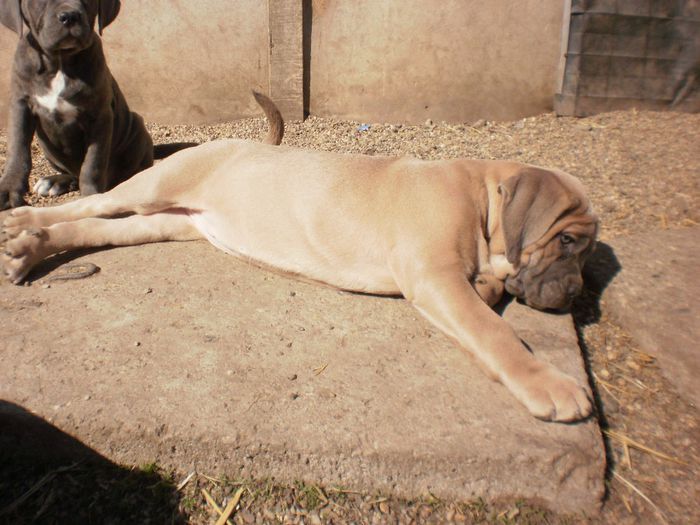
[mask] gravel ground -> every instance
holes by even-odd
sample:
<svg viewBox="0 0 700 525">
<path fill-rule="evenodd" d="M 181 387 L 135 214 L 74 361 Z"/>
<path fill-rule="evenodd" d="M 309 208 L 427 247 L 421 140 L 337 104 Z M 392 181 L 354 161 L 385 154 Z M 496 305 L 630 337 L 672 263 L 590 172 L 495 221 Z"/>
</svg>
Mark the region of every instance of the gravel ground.
<svg viewBox="0 0 700 525">
<path fill-rule="evenodd" d="M 558 516 L 523 502 L 447 502 L 428 497 L 418 501 L 404 501 L 377 494 L 352 493 L 337 487 L 317 487 L 301 483 L 291 486 L 276 485 L 273 480 L 213 479 L 199 473 L 177 491 L 188 472 L 162 472 L 156 465 L 94 472 L 82 466 L 57 473 L 27 500 L 33 503 L 27 522 L 37 515 L 114 515 L 113 523 L 152 522 L 214 523 L 216 515 L 204 495 L 203 488 L 222 508 L 243 487 L 232 523 L 598 523 L 700 523 L 698 468 L 700 441 L 698 410 L 677 396 L 661 374 L 653 358 L 639 351 L 629 336 L 609 319 L 604 307 L 599 312 L 594 291 L 588 291 L 576 305 L 574 315 L 598 396 L 603 429 L 608 433 L 608 494 L 602 516 L 594 521 L 581 516 Z M 601 241 L 638 231 L 688 227 L 700 223 L 700 115 L 631 111 L 607 113 L 585 119 L 561 118 L 549 113 L 513 122 L 478 122 L 460 125 L 429 122 L 419 126 L 380 125 L 315 118 L 288 124 L 284 144 L 309 148 L 380 155 L 409 155 L 426 159 L 461 157 L 508 159 L 561 168 L 582 179 L 601 219 Z M 227 137 L 260 139 L 267 131 L 261 118 L 211 126 L 148 126 L 156 143 L 179 141 L 205 141 Z M 17 496 L 36 484 L 46 472 L 33 474 L 25 469 L 11 474 Z M 33 179 L 51 172 L 35 144 Z M 667 460 L 626 442 L 620 434 L 682 461 Z M 0 166 L 5 162 L 6 135 L 0 132 Z M 30 197 L 32 205 L 51 204 L 66 198 L 44 199 Z M 78 490 L 84 478 L 86 487 L 102 487 L 96 490 Z M 114 493 L 129 496 L 115 503 Z"/>
</svg>

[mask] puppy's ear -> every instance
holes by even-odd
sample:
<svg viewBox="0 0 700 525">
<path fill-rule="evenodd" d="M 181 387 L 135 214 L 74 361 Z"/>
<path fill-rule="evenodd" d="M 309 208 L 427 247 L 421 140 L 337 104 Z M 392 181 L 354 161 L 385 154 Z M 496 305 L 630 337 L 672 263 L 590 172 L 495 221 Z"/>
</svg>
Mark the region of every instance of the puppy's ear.
<svg viewBox="0 0 700 525">
<path fill-rule="evenodd" d="M 0 22 L 7 27 L 17 33 L 21 38 L 23 34 L 23 19 L 21 11 L 21 0 L 7 0 L 3 1 L 0 1 Z"/>
<path fill-rule="evenodd" d="M 556 221 L 568 211 L 577 208 L 580 204 L 579 200 L 566 188 L 555 174 L 543 169 L 527 167 L 515 176 L 508 179 L 501 184 L 498 191 L 502 196 L 501 225 L 505 240 L 507 260 L 517 267 L 523 249 L 541 238 L 554 225 Z"/>
<path fill-rule="evenodd" d="M 102 35 L 103 29 L 107 27 L 117 16 L 120 10 L 121 5 L 120 0 L 98 0 L 98 30 L 100 35 Z"/>
</svg>

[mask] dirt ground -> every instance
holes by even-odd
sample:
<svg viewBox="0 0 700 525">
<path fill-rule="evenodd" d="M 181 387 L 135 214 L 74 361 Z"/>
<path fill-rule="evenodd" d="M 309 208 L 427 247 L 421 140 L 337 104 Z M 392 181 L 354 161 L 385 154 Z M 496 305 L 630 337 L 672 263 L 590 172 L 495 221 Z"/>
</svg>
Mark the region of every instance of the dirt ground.
<svg viewBox="0 0 700 525">
<path fill-rule="evenodd" d="M 2 503 L 14 502 L 31 488 L 36 489 L 27 497 L 33 508 L 26 520 L 71 512 L 71 502 L 92 516 L 114 515 L 114 522 L 169 522 L 212 523 L 216 516 L 203 490 L 223 508 L 241 488 L 239 505 L 231 521 L 241 523 L 424 523 L 583 523 L 700 523 L 700 478 L 698 474 L 700 435 L 698 409 L 680 397 L 661 374 L 653 358 L 639 350 L 632 339 L 610 319 L 603 303 L 599 312 L 594 290 L 588 290 L 575 306 L 574 316 L 590 369 L 608 452 L 608 493 L 602 514 L 596 521 L 580 516 L 559 516 L 523 502 L 441 501 L 428 497 L 418 501 L 404 501 L 382 495 L 350 493 L 338 487 L 320 487 L 305 485 L 281 486 L 269 480 L 218 479 L 207 477 L 206 473 L 164 472 L 156 465 L 105 467 L 98 471 L 79 464 L 63 470 L 33 470 L 16 466 L 0 477 L 0 493 L 11 486 L 13 498 L 1 499 Z M 309 148 L 383 155 L 409 155 L 427 159 L 462 157 L 515 160 L 565 169 L 583 180 L 601 220 L 600 238 L 604 241 L 632 232 L 688 227 L 700 223 L 700 115 L 631 111 L 574 119 L 547 114 L 512 122 L 478 122 L 460 125 L 428 122 L 419 126 L 395 126 L 311 118 L 302 123 L 289 123 L 283 143 Z M 250 119 L 216 126 L 149 126 L 155 142 L 204 141 L 227 137 L 259 139 L 266 133 L 263 119 Z M 33 179 L 51 172 L 35 144 Z M 0 166 L 5 162 L 6 134 L 0 132 Z M 46 205 L 62 200 L 30 197 L 32 205 Z M 99 487 L 88 494 L 81 487 Z"/>
</svg>

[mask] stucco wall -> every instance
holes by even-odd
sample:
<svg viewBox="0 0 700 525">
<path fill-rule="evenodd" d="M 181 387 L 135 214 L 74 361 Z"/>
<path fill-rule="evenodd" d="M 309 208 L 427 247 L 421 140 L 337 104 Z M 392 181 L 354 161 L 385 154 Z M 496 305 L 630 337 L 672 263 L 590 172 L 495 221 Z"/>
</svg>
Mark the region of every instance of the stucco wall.
<svg viewBox="0 0 700 525">
<path fill-rule="evenodd" d="M 251 88 L 267 90 L 268 72 L 268 15 L 266 2 L 259 0 L 209 0 L 193 2 L 188 0 L 126 0 L 114 25 L 106 28 L 103 40 L 110 67 L 131 106 L 148 120 L 166 123 L 201 122 L 218 122 L 242 116 L 258 115 L 259 111 L 250 94 Z"/>
<path fill-rule="evenodd" d="M 109 66 L 132 108 L 150 121 L 162 123 L 203 123 L 218 122 L 260 114 L 250 93 L 251 88 L 267 91 L 269 69 L 268 56 L 268 15 L 267 2 L 263 0 L 205 0 L 194 2 L 187 0 L 124 0 L 118 18 L 104 30 L 103 40 Z M 14 33 L 0 25 L 0 126 L 5 126 L 9 84 L 9 71 L 17 39 Z"/>
<path fill-rule="evenodd" d="M 477 119 L 512 119 L 551 110 L 559 59 L 564 0 L 443 0 L 439 1 L 411 0 L 313 0 L 313 16 L 311 46 L 310 106 L 311 114 L 340 116 L 372 121 L 405 121 L 422 122 L 427 119 L 451 121 L 469 121 Z"/>
<path fill-rule="evenodd" d="M 560 54 L 564 0 L 345 0 L 305 0 L 306 101 L 311 114 L 352 118 L 365 121 L 422 122 L 429 118 L 456 122 L 480 119 L 512 119 L 551 110 Z M 131 107 L 150 121 L 165 123 L 200 123 L 215 122 L 260 114 L 250 96 L 250 88 L 268 90 L 270 67 L 268 2 L 264 0 L 125 0 L 118 19 L 105 30 L 104 39 L 108 62 Z M 5 123 L 10 64 L 16 36 L 0 26 L 0 127 Z"/>
</svg>

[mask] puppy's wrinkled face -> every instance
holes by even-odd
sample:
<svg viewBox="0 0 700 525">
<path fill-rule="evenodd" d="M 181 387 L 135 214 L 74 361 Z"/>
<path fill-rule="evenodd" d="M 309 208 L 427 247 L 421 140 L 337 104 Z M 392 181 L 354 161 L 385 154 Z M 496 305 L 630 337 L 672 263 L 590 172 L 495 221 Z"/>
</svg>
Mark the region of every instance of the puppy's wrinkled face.
<svg viewBox="0 0 700 525">
<path fill-rule="evenodd" d="M 94 37 L 93 27 L 97 16 L 97 2 L 84 0 L 23 0 L 22 5 L 22 13 L 31 30 L 32 34 L 44 51 L 50 54 L 78 52 L 90 46 Z"/>
<path fill-rule="evenodd" d="M 586 260 L 595 248 L 595 224 L 581 227 L 568 228 L 556 234 L 542 246 L 536 245 L 530 254 L 524 253 L 522 258 L 527 260 L 515 275 L 506 278 L 505 287 L 509 293 L 523 300 L 527 305 L 540 310 L 568 310 L 574 298 L 580 294 L 583 286 L 582 269 Z"/>
</svg>

